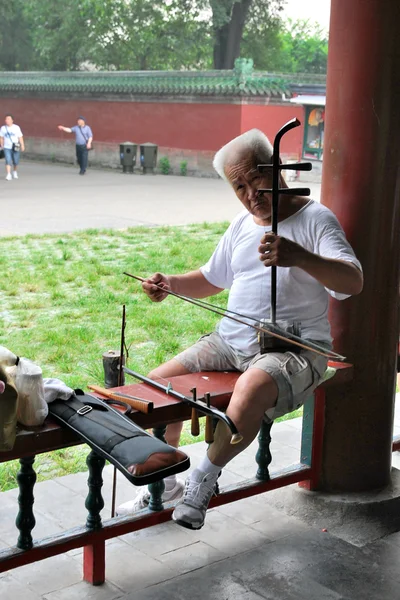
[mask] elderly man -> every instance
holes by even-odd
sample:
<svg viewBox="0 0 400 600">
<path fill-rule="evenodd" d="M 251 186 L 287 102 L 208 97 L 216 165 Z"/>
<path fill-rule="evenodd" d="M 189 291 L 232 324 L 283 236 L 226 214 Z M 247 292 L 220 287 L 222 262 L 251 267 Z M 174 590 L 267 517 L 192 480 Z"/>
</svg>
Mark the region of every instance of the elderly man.
<svg viewBox="0 0 400 600">
<path fill-rule="evenodd" d="M 183 295 L 201 298 L 217 294 L 224 289 L 230 289 L 228 308 L 259 320 L 269 318 L 270 296 L 270 266 L 278 265 L 277 324 L 300 321 L 303 339 L 315 341 L 329 349 L 332 341 L 327 315 L 329 294 L 340 300 L 362 291 L 363 279 L 361 268 L 335 216 L 325 207 L 307 198 L 289 195 L 282 196 L 279 208 L 279 236 L 271 232 L 271 194 L 257 192 L 262 188 L 271 188 L 272 173 L 260 174 L 256 168 L 259 163 L 271 163 L 272 148 L 268 139 L 259 130 L 251 130 L 228 143 L 215 155 L 214 166 L 219 175 L 230 185 L 245 210 L 235 218 L 223 236 L 208 263 L 198 270 L 181 275 L 165 275 L 158 272 L 143 283 L 143 289 L 150 299 L 157 302 L 164 300 L 167 294 L 155 284 Z M 261 354 L 255 330 L 223 317 L 215 331 L 200 339 L 196 344 L 153 371 L 151 375 L 165 378 L 203 370 L 237 370 L 243 372 L 236 384 L 227 412 L 243 436 L 242 443 L 230 445 L 230 433 L 224 423 L 218 422 L 215 440 L 198 466 L 188 477 L 182 498 L 174 510 L 173 519 L 185 528 L 198 529 L 203 526 L 207 508 L 222 468 L 254 440 L 264 418 L 272 420 L 300 406 L 320 382 L 326 368 L 326 358 L 310 351 L 292 352 L 273 351 Z M 168 426 L 167 437 L 170 444 L 178 445 L 181 424 Z M 166 480 L 166 499 L 175 485 L 175 496 L 183 494 L 176 482 Z M 280 185 L 287 187 L 282 176 Z"/>
<path fill-rule="evenodd" d="M 91 128 L 87 125 L 84 117 L 79 116 L 77 120 L 77 125 L 70 128 L 60 125 L 59 124 L 58 129 L 67 133 L 74 133 L 76 140 L 76 156 L 78 164 L 80 168 L 79 175 L 83 175 L 86 173 L 88 162 L 88 153 L 92 148 L 93 134 Z"/>
</svg>

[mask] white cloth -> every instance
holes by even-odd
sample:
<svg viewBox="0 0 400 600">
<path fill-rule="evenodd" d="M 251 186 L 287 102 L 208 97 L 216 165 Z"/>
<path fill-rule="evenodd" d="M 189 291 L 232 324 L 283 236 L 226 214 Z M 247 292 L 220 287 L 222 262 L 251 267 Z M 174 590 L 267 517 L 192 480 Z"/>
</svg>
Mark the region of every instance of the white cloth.
<svg viewBox="0 0 400 600">
<path fill-rule="evenodd" d="M 258 247 L 264 233 L 271 231 L 271 227 L 257 225 L 248 211 L 243 211 L 235 218 L 222 238 L 209 261 L 200 269 L 205 278 L 212 284 L 220 288 L 230 289 L 228 304 L 228 309 L 247 315 L 257 320 L 270 319 L 270 267 L 266 267 L 259 259 Z M 298 267 L 285 268 L 280 266 L 277 271 L 277 318 L 278 326 L 300 320 L 303 338 L 328 342 L 332 341 L 327 315 L 328 307 L 328 293 L 340 300 L 349 296 L 328 290 L 314 278 Z M 278 235 L 292 240 L 308 250 L 323 257 L 351 262 L 361 269 L 361 265 L 355 256 L 335 215 L 328 208 L 311 200 L 294 215 L 278 223 Z M 233 349 L 246 355 L 252 355 L 258 352 L 257 332 L 247 326 L 235 322 L 224 317 L 218 325 L 218 332 Z"/>
<path fill-rule="evenodd" d="M 18 143 L 20 138 L 23 136 L 22 132 L 19 126 L 14 124 L 10 126 L 3 125 L 0 130 L 0 137 L 4 138 L 3 143 L 4 148 L 8 149 L 12 149 L 13 143 Z"/>
<path fill-rule="evenodd" d="M 57 399 L 62 400 L 69 400 L 73 393 L 73 389 L 69 388 L 64 382 L 58 379 L 54 378 L 43 378 L 44 390 L 44 397 L 47 404 L 52 402 Z"/>
</svg>

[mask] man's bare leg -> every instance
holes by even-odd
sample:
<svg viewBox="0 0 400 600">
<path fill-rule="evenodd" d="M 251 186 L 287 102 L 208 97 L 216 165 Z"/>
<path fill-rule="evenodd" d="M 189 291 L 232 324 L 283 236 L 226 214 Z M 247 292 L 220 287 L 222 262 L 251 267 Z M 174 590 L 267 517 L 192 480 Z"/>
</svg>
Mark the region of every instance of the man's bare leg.
<svg viewBox="0 0 400 600">
<path fill-rule="evenodd" d="M 203 526 L 207 508 L 215 487 L 218 476 L 222 468 L 253 441 L 259 431 L 265 412 L 275 406 L 278 394 L 278 390 L 275 382 L 270 375 L 260 369 L 253 368 L 242 374 L 238 380 L 226 414 L 232 419 L 244 439 L 238 444 L 231 445 L 231 433 L 225 423 L 219 422 L 217 428 L 214 442 L 198 466 L 188 477 L 183 501 L 177 505 L 172 516 L 175 521 L 185 527 L 192 529 L 198 529 Z"/>
<path fill-rule="evenodd" d="M 278 390 L 275 382 L 270 375 L 261 369 L 253 368 L 242 374 L 237 382 L 226 413 L 235 424 L 243 439 L 239 444 L 230 444 L 231 432 L 224 423 L 219 422 L 216 430 L 214 442 L 210 447 L 207 453 L 209 459 L 213 464 L 223 467 L 237 455 L 249 446 L 259 432 L 265 412 L 275 406 L 278 394 Z"/>
</svg>

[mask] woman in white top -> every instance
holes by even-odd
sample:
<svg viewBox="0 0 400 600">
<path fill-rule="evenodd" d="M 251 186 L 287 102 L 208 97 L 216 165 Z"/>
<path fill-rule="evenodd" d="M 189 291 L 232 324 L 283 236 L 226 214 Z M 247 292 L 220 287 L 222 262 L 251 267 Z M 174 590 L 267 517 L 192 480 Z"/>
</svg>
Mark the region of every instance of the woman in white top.
<svg viewBox="0 0 400 600">
<path fill-rule="evenodd" d="M 0 130 L 0 143 L 1 147 L 4 151 L 6 170 L 6 180 L 18 179 L 17 167 L 19 163 L 20 156 L 20 152 L 25 150 L 23 135 L 19 126 L 14 123 L 13 115 L 9 114 L 5 116 L 5 125 L 2 126 Z M 11 167 L 13 167 L 13 178 L 11 174 Z"/>
</svg>

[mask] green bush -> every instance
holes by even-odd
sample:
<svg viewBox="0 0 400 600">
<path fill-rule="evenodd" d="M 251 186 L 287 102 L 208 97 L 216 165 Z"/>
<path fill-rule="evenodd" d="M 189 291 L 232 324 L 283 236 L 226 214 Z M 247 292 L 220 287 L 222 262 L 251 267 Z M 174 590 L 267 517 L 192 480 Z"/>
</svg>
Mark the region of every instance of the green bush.
<svg viewBox="0 0 400 600">
<path fill-rule="evenodd" d="M 180 163 L 180 172 L 181 176 L 186 176 L 187 174 L 187 167 L 188 163 L 187 160 L 182 160 Z"/>
<path fill-rule="evenodd" d="M 166 157 L 161 157 L 159 161 L 159 168 L 162 174 L 167 175 L 171 172 L 171 168 L 169 158 L 165 156 Z"/>
</svg>

